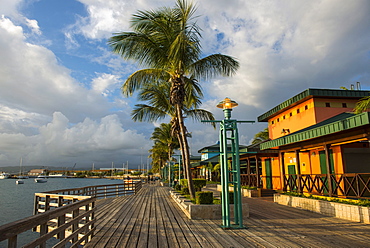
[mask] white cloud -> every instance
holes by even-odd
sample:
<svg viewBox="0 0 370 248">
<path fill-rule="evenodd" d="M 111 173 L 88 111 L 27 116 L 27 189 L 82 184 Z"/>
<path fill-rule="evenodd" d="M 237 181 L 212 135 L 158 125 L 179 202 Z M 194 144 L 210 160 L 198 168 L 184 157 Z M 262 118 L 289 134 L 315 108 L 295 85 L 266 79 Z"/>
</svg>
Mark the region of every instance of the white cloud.
<svg viewBox="0 0 370 248">
<path fill-rule="evenodd" d="M 40 127 L 38 133 L 30 136 L 19 133 L 10 134 L 0 133 L 1 142 L 0 147 L 3 157 L 0 157 L 1 164 L 14 162 L 21 156 L 26 164 L 36 164 L 48 162 L 49 165 L 69 165 L 77 162 L 81 165 L 89 165 L 93 162 L 102 163 L 123 162 L 133 158 L 132 155 L 136 156 L 139 154 L 132 151 L 138 147 L 150 148 L 146 144 L 145 137 L 131 130 L 125 130 L 116 115 L 111 115 L 104 117 L 99 121 L 94 121 L 88 118 L 74 126 L 70 126 L 69 121 L 61 112 L 54 112 L 52 121 L 47 124 Z M 17 150 L 21 147 L 21 151 Z"/>
<path fill-rule="evenodd" d="M 87 16 L 81 16 L 75 24 L 58 32 L 65 32 L 65 43 L 76 53 L 81 52 L 86 46 L 93 47 L 95 52 L 86 56 L 92 64 L 101 66 L 80 73 L 89 78 L 95 74 L 90 86 L 84 87 L 72 76 L 75 69 L 71 63 L 70 70 L 60 65 L 55 54 L 44 46 L 31 44 L 30 36 L 39 34 L 46 27 L 34 16 L 31 21 L 18 12 L 18 7 L 27 1 L 0 1 L 0 14 L 7 16 L 0 19 L 0 48 L 2 52 L 0 63 L 0 133 L 2 141 L 0 145 L 6 152 L 0 153 L 0 163 L 17 156 L 15 164 L 19 163 L 19 157 L 10 152 L 11 148 L 24 151 L 31 162 L 44 158 L 45 162 L 70 160 L 75 156 L 76 160 L 108 160 L 121 154 L 119 147 L 123 147 L 124 153 L 140 154 L 134 146 L 141 148 L 144 141 L 141 131 L 148 137 L 156 124 L 132 123 L 130 119 L 131 104 L 135 104 L 134 98 L 124 99 L 116 95 L 120 81 L 136 70 L 135 66 L 110 53 L 105 41 L 112 33 L 129 30 L 129 20 L 136 11 L 154 9 L 161 6 L 174 6 L 174 0 L 157 1 L 147 0 L 78 0 L 86 6 Z M 218 78 L 202 83 L 207 97 L 202 108 L 211 110 L 219 120 L 223 113 L 214 105 L 227 96 L 238 102 L 239 106 L 233 113 L 233 117 L 243 120 L 255 120 L 257 116 L 308 87 L 327 88 L 336 88 L 360 81 L 364 90 L 370 88 L 369 62 L 370 26 L 370 3 L 366 0 L 347 1 L 339 3 L 330 0 L 296 1 L 197 0 L 199 18 L 198 23 L 202 28 L 204 54 L 222 53 L 234 56 L 239 60 L 241 67 L 233 78 Z M 187 121 L 188 130 L 194 134 L 190 141 L 193 151 L 216 142 L 219 134 L 209 126 Z M 249 125 L 243 124 L 239 127 L 242 144 L 248 143 L 256 132 L 263 130 L 265 123 Z M 121 139 L 128 139 L 128 143 L 123 144 Z M 110 115 L 113 108 L 117 115 Z M 58 149 L 65 155 L 58 156 Z M 100 69 L 105 65 L 107 70 Z M 135 125 L 133 130 L 129 125 Z"/>
<path fill-rule="evenodd" d="M 26 19 L 26 23 L 28 27 L 30 27 L 33 32 L 38 35 L 41 35 L 42 32 L 41 31 L 39 25 L 38 27 L 38 22 L 35 20 L 31 20 L 27 18 L 24 19 Z"/>
<path fill-rule="evenodd" d="M 92 89 L 97 92 L 104 95 L 105 96 L 109 96 L 112 91 L 112 90 L 116 89 L 120 78 L 116 75 L 109 74 L 105 73 L 102 73 L 98 74 L 98 77 L 92 80 Z"/>
<path fill-rule="evenodd" d="M 104 115 L 106 110 L 109 106 L 105 99 L 99 94 L 81 87 L 71 76 L 68 69 L 59 65 L 56 57 L 51 51 L 44 47 L 27 43 L 21 27 L 15 25 L 7 18 L 0 19 L 0 48 L 2 51 L 2 59 L 0 62 L 0 72 L 2 76 L 0 82 L 2 89 L 0 92 L 0 104 L 5 104 L 11 108 L 18 109 L 29 112 L 37 112 L 41 114 L 47 114 L 51 115 L 54 111 L 61 111 L 69 116 L 73 122 L 81 120 L 80 113 L 84 112 L 87 116 L 96 117 Z"/>
</svg>

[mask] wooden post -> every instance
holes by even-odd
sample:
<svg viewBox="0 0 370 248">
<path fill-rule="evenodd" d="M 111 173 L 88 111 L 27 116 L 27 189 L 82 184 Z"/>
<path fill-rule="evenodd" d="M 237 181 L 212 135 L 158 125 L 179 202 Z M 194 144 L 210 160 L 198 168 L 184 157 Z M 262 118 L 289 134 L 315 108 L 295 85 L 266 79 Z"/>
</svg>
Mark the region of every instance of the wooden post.
<svg viewBox="0 0 370 248">
<path fill-rule="evenodd" d="M 301 173 L 300 160 L 299 153 L 300 155 L 299 150 L 296 150 L 295 152 L 296 160 L 297 174 L 297 178 L 298 192 L 301 193 L 303 192 L 302 188 Z"/>
<path fill-rule="evenodd" d="M 331 171 L 330 157 L 330 153 L 329 151 L 330 145 L 325 145 L 325 151 L 326 161 L 327 175 L 328 189 L 329 197 L 332 197 L 333 190 L 332 188 Z"/>
<path fill-rule="evenodd" d="M 247 169 L 248 181 L 247 186 L 252 186 L 251 183 L 251 173 L 250 164 L 250 160 L 248 156 L 247 161 Z"/>
<path fill-rule="evenodd" d="M 287 187 L 286 183 L 285 182 L 285 169 L 284 154 L 286 153 L 282 152 L 279 152 L 280 162 L 280 168 L 282 189 L 284 191 L 286 191 Z"/>
<path fill-rule="evenodd" d="M 261 187 L 260 176 L 259 164 L 259 160 L 257 156 L 255 156 L 256 166 L 256 173 L 257 181 L 256 185 L 257 183 L 257 188 L 260 188 Z"/>
</svg>

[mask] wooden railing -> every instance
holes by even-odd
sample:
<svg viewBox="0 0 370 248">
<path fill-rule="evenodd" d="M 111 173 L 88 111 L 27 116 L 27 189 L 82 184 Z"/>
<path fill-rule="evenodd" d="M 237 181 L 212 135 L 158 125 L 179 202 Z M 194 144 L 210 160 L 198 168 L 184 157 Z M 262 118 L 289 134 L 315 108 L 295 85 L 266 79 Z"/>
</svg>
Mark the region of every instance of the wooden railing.
<svg viewBox="0 0 370 248">
<path fill-rule="evenodd" d="M 257 187 L 257 175 L 255 174 L 242 174 L 240 175 L 241 177 L 241 184 L 242 186 Z"/>
<path fill-rule="evenodd" d="M 66 189 L 56 190 L 44 192 L 45 193 L 52 194 L 69 195 L 88 196 L 92 196 L 98 198 L 104 198 L 121 196 L 126 195 L 134 194 L 141 189 L 142 185 L 141 180 L 131 180 L 130 182 L 126 182 L 122 184 L 116 184 L 104 185 L 90 186 L 78 188 Z"/>
<path fill-rule="evenodd" d="M 36 231 L 40 233 L 40 237 L 23 246 L 28 248 L 40 246 L 41 248 L 46 247 L 46 242 L 50 242 L 54 237 L 60 241 L 54 240 L 53 247 L 64 247 L 68 243 L 68 247 L 76 247 L 89 241 L 94 234 L 95 210 L 95 202 L 97 198 L 104 198 L 135 194 L 141 189 L 142 185 L 141 181 L 135 181 L 127 183 L 121 184 L 90 186 L 79 188 L 58 190 L 35 194 L 34 215 L 30 217 L 1 226 L 0 227 L 0 241 L 8 240 L 8 248 L 13 248 L 17 247 L 18 239 L 19 235 L 30 230 Z"/>
<path fill-rule="evenodd" d="M 289 191 L 322 195 L 326 195 L 350 197 L 362 199 L 370 199 L 370 173 L 348 173 L 346 174 L 330 174 L 331 187 L 329 187 L 329 180 L 327 174 L 301 175 L 285 175 L 284 180 L 284 190 Z"/>
</svg>

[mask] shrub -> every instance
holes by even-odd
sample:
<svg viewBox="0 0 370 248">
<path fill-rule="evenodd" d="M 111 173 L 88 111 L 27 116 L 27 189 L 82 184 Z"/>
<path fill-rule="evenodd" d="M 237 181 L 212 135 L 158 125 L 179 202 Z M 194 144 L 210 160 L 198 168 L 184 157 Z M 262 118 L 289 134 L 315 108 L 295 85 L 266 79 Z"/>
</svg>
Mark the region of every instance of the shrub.
<svg viewBox="0 0 370 248">
<path fill-rule="evenodd" d="M 206 179 L 193 179 L 194 185 L 195 190 L 197 191 L 201 191 L 201 190 L 205 185 L 206 187 L 206 181 L 207 183 Z"/>
<path fill-rule="evenodd" d="M 180 185 L 186 187 L 188 186 L 187 181 L 187 179 L 180 179 Z"/>
<path fill-rule="evenodd" d="M 183 195 L 189 195 L 189 191 L 188 187 L 182 187 L 181 192 Z"/>
<path fill-rule="evenodd" d="M 206 179 L 193 179 L 194 187 L 196 191 L 201 191 L 201 187 L 202 189 L 205 185 L 206 187 L 206 181 L 207 183 Z M 184 187 L 187 187 L 188 186 L 188 182 L 187 179 L 180 179 L 180 185 Z"/>
<path fill-rule="evenodd" d="M 213 192 L 207 191 L 199 191 L 201 192 L 196 192 L 196 204 L 212 204 L 213 202 Z"/>
<path fill-rule="evenodd" d="M 181 185 L 177 184 L 174 186 L 175 191 L 176 190 L 177 191 L 181 191 Z"/>
</svg>

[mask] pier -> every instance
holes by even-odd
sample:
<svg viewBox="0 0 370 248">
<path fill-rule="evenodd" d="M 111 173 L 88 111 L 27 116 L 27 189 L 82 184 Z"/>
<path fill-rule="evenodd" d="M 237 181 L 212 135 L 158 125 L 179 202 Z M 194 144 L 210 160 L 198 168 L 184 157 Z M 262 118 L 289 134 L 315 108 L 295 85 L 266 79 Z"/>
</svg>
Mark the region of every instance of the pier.
<svg viewBox="0 0 370 248">
<path fill-rule="evenodd" d="M 249 203 L 250 209 L 250 217 L 244 219 L 244 223 L 248 228 L 244 229 L 223 230 L 220 226 L 222 220 L 189 220 L 169 196 L 169 188 L 151 184 L 144 186 L 138 194 L 131 196 L 97 201 L 96 226 L 95 236 L 84 247 L 227 247 L 355 247 L 370 247 L 370 225 L 347 221 L 281 205 L 272 202 L 270 198 L 243 198 L 245 202 Z"/>
<path fill-rule="evenodd" d="M 137 187 L 134 194 L 120 196 L 112 191 L 114 187 L 123 193 L 119 186 L 111 187 L 111 190 L 97 187 L 86 189 L 86 188 L 60 192 L 66 194 L 86 195 L 90 192 L 98 193 L 102 197 L 109 195 L 114 197 L 99 199 L 94 197 L 68 204 L 59 208 L 56 204 L 51 201 L 51 196 L 46 198 L 45 203 L 37 203 L 43 208 L 56 206 L 54 208 L 33 216 L 27 219 L 5 225 L 0 227 L 0 241 L 8 238 L 8 247 L 18 247 L 16 243 L 17 238 L 10 235 L 19 233 L 19 229 L 34 228 L 38 220 L 38 230 L 43 230 L 43 235 L 65 237 L 76 243 L 73 247 L 78 247 L 78 242 L 86 247 L 187 247 L 321 247 L 370 247 L 370 225 L 353 222 L 276 204 L 269 197 L 255 198 L 243 198 L 243 201 L 249 204 L 250 212 L 250 218 L 244 218 L 245 229 L 232 229 L 226 230 L 220 227 L 222 220 L 190 220 L 170 197 L 170 188 L 161 186 L 157 184 L 145 184 L 141 187 L 141 181 L 137 186 L 129 185 L 129 191 Z M 64 230 L 50 229 L 46 221 L 45 214 L 59 216 L 59 222 L 55 222 Z M 25 247 L 36 247 L 36 243 L 42 247 L 53 247 L 41 242 L 46 240 L 45 236 L 33 242 Z M 69 216 L 84 220 L 83 225 L 68 221 Z M 66 241 L 54 242 L 55 247 L 65 247 Z M 92 203 L 92 207 L 87 208 L 83 207 L 84 212 L 75 212 L 82 206 Z M 77 231 L 84 235 L 83 239 L 77 241 Z M 69 234 L 68 227 L 71 223 L 75 230 Z M 69 208 L 74 208 L 71 215 L 66 214 Z M 63 202 L 60 195 L 59 203 Z M 88 213 L 90 218 L 84 218 Z M 88 229 L 86 224 L 92 225 Z M 37 197 L 43 197 L 40 193 Z M 216 190 L 210 188 L 206 190 Z"/>
</svg>

